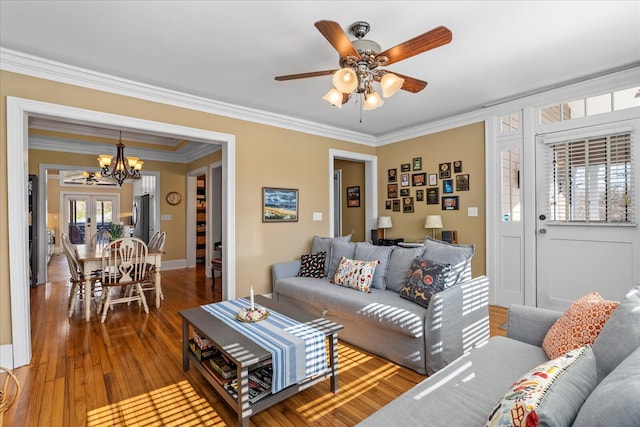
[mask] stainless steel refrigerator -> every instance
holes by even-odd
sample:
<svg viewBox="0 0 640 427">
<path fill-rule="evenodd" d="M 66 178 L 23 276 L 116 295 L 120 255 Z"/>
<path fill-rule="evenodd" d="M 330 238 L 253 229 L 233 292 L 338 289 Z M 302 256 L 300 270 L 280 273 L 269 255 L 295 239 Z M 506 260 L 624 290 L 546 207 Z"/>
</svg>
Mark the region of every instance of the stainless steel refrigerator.
<svg viewBox="0 0 640 427">
<path fill-rule="evenodd" d="M 151 226 L 150 221 L 150 197 L 147 193 L 147 195 L 138 196 L 134 197 L 134 202 L 132 210 L 132 224 L 134 227 L 134 231 L 133 236 L 142 240 L 146 243 L 148 243 L 150 238 L 150 230 Z"/>
</svg>

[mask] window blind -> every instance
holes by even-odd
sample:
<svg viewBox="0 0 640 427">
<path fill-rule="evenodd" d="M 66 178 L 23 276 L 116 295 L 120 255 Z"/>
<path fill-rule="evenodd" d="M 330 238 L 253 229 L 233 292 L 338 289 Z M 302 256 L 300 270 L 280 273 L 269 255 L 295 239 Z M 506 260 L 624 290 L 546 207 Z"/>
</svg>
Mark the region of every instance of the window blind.
<svg viewBox="0 0 640 427">
<path fill-rule="evenodd" d="M 635 223 L 635 214 L 634 209 L 635 193 L 633 173 L 632 136 L 630 131 L 603 136 L 575 139 L 550 143 L 547 147 L 548 212 L 552 221 L 591 223 Z"/>
</svg>

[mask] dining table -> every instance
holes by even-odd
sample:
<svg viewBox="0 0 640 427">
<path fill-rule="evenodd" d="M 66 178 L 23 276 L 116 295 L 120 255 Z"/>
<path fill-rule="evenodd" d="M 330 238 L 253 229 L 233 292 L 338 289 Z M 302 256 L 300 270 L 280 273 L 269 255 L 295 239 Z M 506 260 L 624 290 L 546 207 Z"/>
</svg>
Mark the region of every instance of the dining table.
<svg viewBox="0 0 640 427">
<path fill-rule="evenodd" d="M 103 251 L 109 244 L 101 243 L 93 244 L 75 244 L 77 250 L 78 260 L 81 266 L 83 274 L 86 279 L 85 284 L 85 290 L 91 289 L 91 278 L 92 272 L 100 270 L 102 266 Z M 156 307 L 159 308 L 161 303 L 162 290 L 161 287 L 161 273 L 160 271 L 163 251 L 149 249 L 146 259 L 146 263 L 153 266 L 155 286 L 155 299 Z M 91 311 L 88 297 L 89 293 L 85 293 L 85 315 L 86 321 L 90 320 Z"/>
</svg>

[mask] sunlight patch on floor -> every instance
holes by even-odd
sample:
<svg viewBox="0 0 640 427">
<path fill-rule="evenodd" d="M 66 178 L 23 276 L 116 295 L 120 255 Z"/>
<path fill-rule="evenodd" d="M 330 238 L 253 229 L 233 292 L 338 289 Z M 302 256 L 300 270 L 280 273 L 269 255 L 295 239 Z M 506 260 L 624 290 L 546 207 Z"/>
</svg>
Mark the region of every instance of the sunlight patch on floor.
<svg viewBox="0 0 640 427">
<path fill-rule="evenodd" d="M 88 412 L 87 420 L 89 427 L 124 426 L 219 426 L 226 425 L 207 401 L 196 393 L 187 380 L 180 382 L 94 410 Z"/>
</svg>

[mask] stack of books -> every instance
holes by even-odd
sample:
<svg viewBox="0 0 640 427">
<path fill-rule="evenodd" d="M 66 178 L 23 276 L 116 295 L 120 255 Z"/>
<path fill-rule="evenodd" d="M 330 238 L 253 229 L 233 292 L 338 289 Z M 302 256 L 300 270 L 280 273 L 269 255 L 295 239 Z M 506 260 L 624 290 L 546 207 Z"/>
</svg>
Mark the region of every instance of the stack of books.
<svg viewBox="0 0 640 427">
<path fill-rule="evenodd" d="M 271 394 L 272 386 L 272 378 L 273 372 L 270 364 L 251 371 L 248 376 L 248 401 L 252 404 Z M 225 388 L 230 395 L 236 400 L 238 395 L 237 390 L 238 386 L 237 379 L 232 379 L 234 380 L 225 385 Z"/>
<path fill-rule="evenodd" d="M 199 332 L 195 331 L 193 333 L 193 338 L 190 342 L 190 348 L 193 354 L 196 356 L 198 360 L 203 361 L 208 360 L 215 356 L 218 352 L 217 348 L 210 344 L 208 340 L 202 335 Z"/>
</svg>

